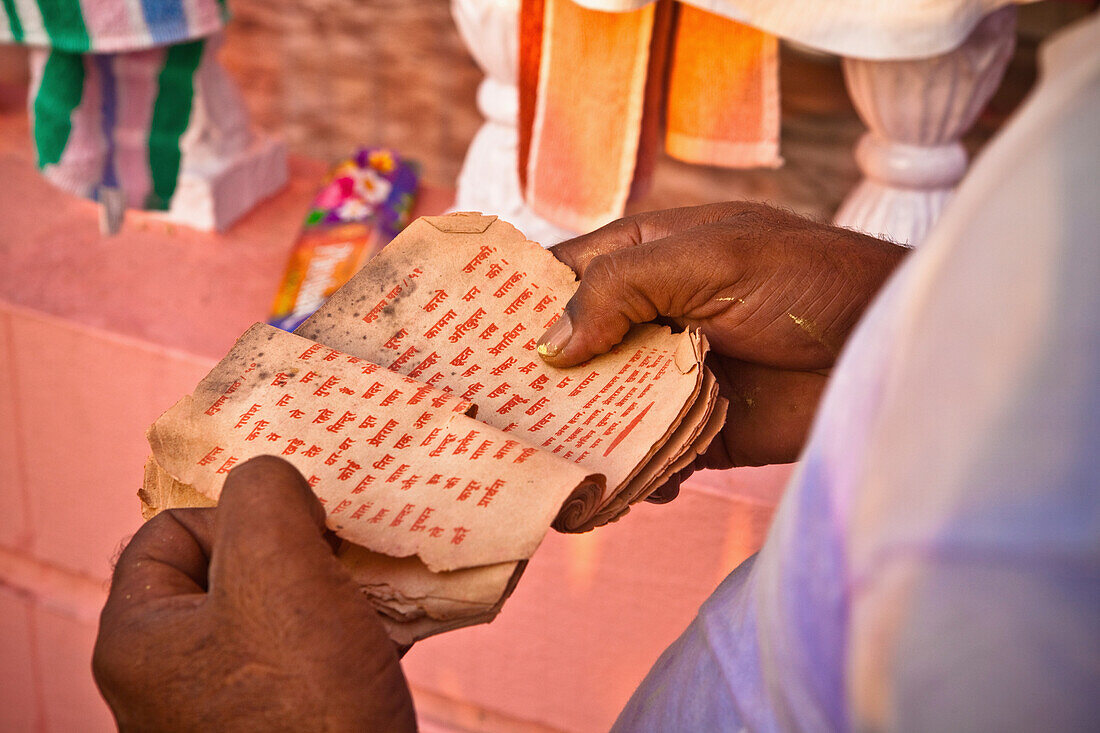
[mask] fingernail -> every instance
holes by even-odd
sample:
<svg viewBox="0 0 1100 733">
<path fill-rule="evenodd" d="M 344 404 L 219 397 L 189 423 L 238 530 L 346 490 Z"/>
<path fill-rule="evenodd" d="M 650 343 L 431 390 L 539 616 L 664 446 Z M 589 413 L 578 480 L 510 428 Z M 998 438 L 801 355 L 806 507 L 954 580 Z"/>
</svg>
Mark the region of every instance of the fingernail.
<svg viewBox="0 0 1100 733">
<path fill-rule="evenodd" d="M 537 348 L 539 355 L 545 358 L 557 356 L 564 349 L 571 337 L 573 329 L 571 321 L 567 313 L 563 313 L 559 319 L 548 329 L 538 341 Z"/>
</svg>

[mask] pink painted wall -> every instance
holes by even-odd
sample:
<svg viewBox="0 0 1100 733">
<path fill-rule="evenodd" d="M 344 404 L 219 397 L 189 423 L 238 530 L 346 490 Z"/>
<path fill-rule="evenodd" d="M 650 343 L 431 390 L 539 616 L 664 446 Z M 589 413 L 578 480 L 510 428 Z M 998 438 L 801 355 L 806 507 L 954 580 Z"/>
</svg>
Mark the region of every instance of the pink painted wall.
<svg viewBox="0 0 1100 733">
<path fill-rule="evenodd" d="M 111 557 L 141 522 L 135 493 L 141 482 L 147 424 L 191 388 L 248 325 L 264 317 L 306 204 L 323 170 L 319 162 L 292 160 L 292 185 L 223 236 L 205 235 L 132 216 L 119 237 L 99 237 L 94 206 L 59 194 L 33 172 L 24 117 L 20 109 L 0 115 L 0 310 L 0 730 L 91 731 L 112 729 L 109 713 L 94 688 L 89 668 L 98 612 L 105 595 Z M 670 506 L 641 506 L 620 523 L 583 536 L 549 535 L 497 622 L 424 641 L 405 658 L 425 730 L 604 730 L 658 654 L 687 624 L 700 602 L 732 568 L 761 544 L 786 467 L 696 477 Z M 439 212 L 449 203 L 445 192 L 428 191 L 420 211 Z"/>
<path fill-rule="evenodd" d="M 111 560 L 122 540 L 140 525 L 133 494 L 140 484 L 145 451 L 140 439 L 144 427 L 162 411 L 165 390 L 186 390 L 207 371 L 207 360 L 169 353 L 134 340 L 78 326 L 51 316 L 0 303 L 0 380 L 0 428 L 3 472 L 0 476 L 0 664 L 0 730 L 111 730 L 111 719 L 92 682 L 89 664 L 99 608 L 104 600 Z"/>
</svg>

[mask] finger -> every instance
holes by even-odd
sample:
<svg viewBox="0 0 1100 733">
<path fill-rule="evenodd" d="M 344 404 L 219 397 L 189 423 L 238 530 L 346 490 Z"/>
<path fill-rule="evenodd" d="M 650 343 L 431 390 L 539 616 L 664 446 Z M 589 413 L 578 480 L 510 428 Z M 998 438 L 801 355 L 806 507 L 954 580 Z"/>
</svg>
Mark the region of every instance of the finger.
<svg viewBox="0 0 1100 733">
<path fill-rule="evenodd" d="M 644 501 L 654 504 L 664 504 L 673 501 L 679 494 L 682 483 L 696 470 L 692 464 L 673 475 L 665 484 L 664 484 L 649 495 Z"/>
<path fill-rule="evenodd" d="M 620 219 L 591 232 L 558 244 L 550 249 L 551 253 L 583 277 L 589 264 L 597 257 L 623 249 L 655 241 L 695 227 L 715 223 L 736 215 L 744 210 L 759 205 L 745 202 L 724 202 L 691 207 L 676 208 L 642 213 Z"/>
<path fill-rule="evenodd" d="M 219 501 L 214 544 L 210 568 L 210 589 L 212 593 L 278 593 L 282 589 L 312 586 L 310 581 L 328 575 L 338 565 L 331 547 L 324 537 L 324 510 L 302 475 L 288 462 L 273 456 L 258 456 L 236 467 L 226 479 Z"/>
<path fill-rule="evenodd" d="M 685 287 L 699 280 L 685 260 L 689 253 L 688 243 L 666 239 L 653 244 L 641 245 L 600 256 L 590 263 L 576 292 L 567 304 L 563 313 L 538 341 L 538 352 L 547 363 L 559 367 L 573 366 L 599 354 L 605 353 L 619 343 L 633 324 L 648 322 L 660 316 L 676 317 L 681 314 L 673 306 L 676 298 L 683 294 Z"/>
<path fill-rule="evenodd" d="M 666 504 L 678 497 L 680 491 L 681 483 L 678 479 L 674 478 L 665 484 L 657 489 L 644 500 L 648 503 L 655 504 Z"/>
<path fill-rule="evenodd" d="M 115 568 L 105 614 L 119 606 L 132 606 L 151 600 L 170 596 L 202 593 L 206 590 L 209 560 L 214 531 L 214 509 L 174 509 L 161 512 L 140 528 L 120 556 Z"/>
</svg>

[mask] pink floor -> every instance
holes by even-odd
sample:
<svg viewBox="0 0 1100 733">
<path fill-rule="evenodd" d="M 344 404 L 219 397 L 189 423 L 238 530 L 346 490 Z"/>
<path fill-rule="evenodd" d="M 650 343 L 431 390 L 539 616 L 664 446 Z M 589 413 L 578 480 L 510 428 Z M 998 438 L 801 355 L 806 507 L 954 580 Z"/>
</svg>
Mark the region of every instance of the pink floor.
<svg viewBox="0 0 1100 733">
<path fill-rule="evenodd" d="M 264 318 L 304 210 L 324 168 L 319 162 L 291 159 L 291 185 L 224 235 L 201 234 L 133 214 L 118 237 L 100 237 L 94 205 L 58 193 L 34 173 L 23 109 L 0 110 L 0 343 L 0 730 L 94 731 L 112 729 L 111 719 L 90 678 L 90 654 L 113 554 L 141 523 L 135 492 L 141 483 L 145 427 L 197 381 L 245 328 Z M 426 731 L 499 730 L 604 730 L 663 647 L 677 635 L 721 578 L 762 543 L 787 466 L 697 477 L 670 506 L 642 506 L 621 523 L 583 536 L 548 536 L 501 616 L 492 625 L 462 630 L 424 641 L 406 656 L 406 667 Z M 421 213 L 439 212 L 450 203 L 446 192 L 430 191 L 422 198 Z"/>
</svg>

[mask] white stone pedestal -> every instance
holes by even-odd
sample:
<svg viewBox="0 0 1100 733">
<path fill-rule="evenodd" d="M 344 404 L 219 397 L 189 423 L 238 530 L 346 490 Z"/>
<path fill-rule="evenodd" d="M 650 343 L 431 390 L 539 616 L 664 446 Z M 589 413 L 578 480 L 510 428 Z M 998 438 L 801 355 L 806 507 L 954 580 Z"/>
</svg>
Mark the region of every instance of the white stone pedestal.
<svg viewBox="0 0 1100 733">
<path fill-rule="evenodd" d="M 835 216 L 836 224 L 915 246 L 922 241 L 943 210 L 969 165 L 961 140 L 998 87 L 1015 46 L 1016 7 L 1010 5 L 987 16 L 958 48 L 945 54 L 914 60 L 880 61 L 843 58 L 843 68 L 849 92 L 859 115 L 869 129 L 856 146 L 856 160 L 865 177 L 848 196 Z"/>
<path fill-rule="evenodd" d="M 217 58 L 217 50 L 223 40 L 219 34 L 208 41 L 209 48 L 195 76 L 196 91 L 189 127 L 181 141 L 181 166 L 177 187 L 166 212 L 157 217 L 196 229 L 224 231 L 257 204 L 283 187 L 288 179 L 286 146 L 284 142 L 256 132 L 251 128 L 247 108 L 235 83 Z"/>
<path fill-rule="evenodd" d="M 187 165 L 181 171 L 176 191 L 168 211 L 162 214 L 149 214 L 158 218 L 205 231 L 224 231 L 260 202 L 280 190 L 288 182 L 286 144 L 281 140 L 256 136 L 247 148 L 228 158 L 210 159 Z"/>
</svg>

